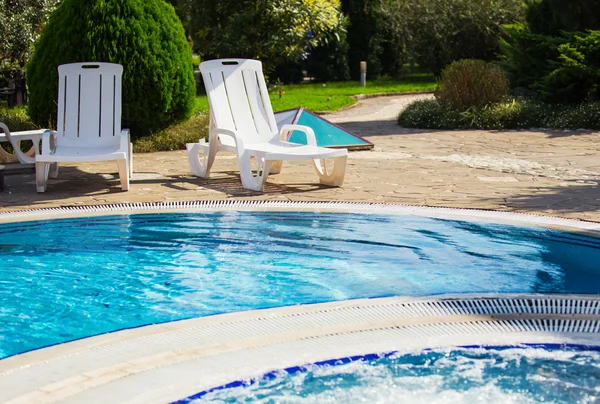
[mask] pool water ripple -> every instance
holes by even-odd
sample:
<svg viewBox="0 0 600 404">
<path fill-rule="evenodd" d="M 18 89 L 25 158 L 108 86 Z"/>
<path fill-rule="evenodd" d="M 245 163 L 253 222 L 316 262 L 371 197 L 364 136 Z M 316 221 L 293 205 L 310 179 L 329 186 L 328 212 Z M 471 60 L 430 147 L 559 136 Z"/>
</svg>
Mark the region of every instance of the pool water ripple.
<svg viewBox="0 0 600 404">
<path fill-rule="evenodd" d="M 258 212 L 216 212 L 210 213 L 129 215 L 4 224 L 0 228 L 0 358 L 40 347 L 124 328 L 234 311 L 369 297 L 481 292 L 504 292 L 599 293 L 600 240 L 546 229 L 445 220 L 406 215 L 376 215 Z"/>
</svg>

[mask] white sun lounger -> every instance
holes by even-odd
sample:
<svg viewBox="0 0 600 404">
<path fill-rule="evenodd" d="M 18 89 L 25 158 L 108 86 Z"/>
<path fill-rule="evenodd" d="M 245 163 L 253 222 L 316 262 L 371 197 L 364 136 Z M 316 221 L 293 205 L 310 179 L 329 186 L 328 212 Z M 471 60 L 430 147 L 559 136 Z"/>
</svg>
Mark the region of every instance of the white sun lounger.
<svg viewBox="0 0 600 404">
<path fill-rule="evenodd" d="M 129 190 L 129 181 L 133 166 L 129 129 L 121 129 L 121 92 L 122 66 L 117 64 L 89 62 L 62 65 L 58 67 L 59 81 L 57 131 L 45 131 L 42 138 L 41 153 L 35 156 L 37 192 L 45 192 L 49 173 L 54 179 L 58 174 L 58 162 L 88 162 L 113 160 L 117 162 L 122 190 Z"/>
<path fill-rule="evenodd" d="M 285 125 L 279 132 L 273 113 L 260 61 L 239 59 L 224 59 L 202 62 L 200 67 L 208 97 L 211 113 L 211 121 L 209 133 L 209 142 L 187 144 L 188 158 L 192 174 L 207 179 L 217 151 L 231 151 L 237 154 L 242 184 L 244 188 L 262 192 L 268 174 L 280 172 L 283 160 L 313 160 L 316 171 L 322 184 L 333 186 L 343 185 L 347 155 L 347 149 L 330 149 L 317 147 L 314 132 L 310 127 L 295 125 Z M 303 131 L 306 135 L 308 145 L 300 145 L 286 141 L 290 131 Z M 333 159 L 333 168 L 328 171 L 325 161 L 328 157 Z M 251 168 L 251 160 L 254 156 L 257 161 L 256 175 Z M 199 155 L 200 151 L 204 153 L 201 161 Z"/>
</svg>

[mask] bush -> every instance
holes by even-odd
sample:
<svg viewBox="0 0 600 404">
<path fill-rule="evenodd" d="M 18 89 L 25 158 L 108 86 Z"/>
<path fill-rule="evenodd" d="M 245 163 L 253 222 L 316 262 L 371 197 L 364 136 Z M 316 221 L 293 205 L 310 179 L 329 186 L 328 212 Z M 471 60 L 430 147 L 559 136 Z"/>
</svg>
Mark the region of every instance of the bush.
<svg viewBox="0 0 600 404">
<path fill-rule="evenodd" d="M 123 127 L 130 128 L 134 137 L 144 136 L 190 116 L 195 98 L 195 84 L 192 67 L 192 54 L 180 21 L 171 6 L 162 0 L 63 0 L 50 19 L 36 44 L 34 53 L 26 71 L 29 88 L 29 112 L 33 122 L 45 127 L 50 119 L 55 119 L 58 81 L 57 66 L 66 63 L 92 61 L 119 63 L 124 66 L 123 83 Z"/>
<path fill-rule="evenodd" d="M 471 107 L 480 107 L 490 105 L 498 102 L 508 95 L 509 90 L 508 83 L 501 68 L 480 60 L 470 60 L 466 59 L 452 63 L 443 71 L 436 96 L 440 103 L 445 105 L 452 109 L 463 111 Z"/>
<path fill-rule="evenodd" d="M 554 70 L 543 78 L 539 84 L 535 86 L 544 98 L 553 102 L 565 102 L 574 103 L 591 100 L 598 100 L 600 96 L 600 30 L 595 30 L 579 35 L 574 35 L 564 44 L 558 46 L 558 61 L 552 64 Z"/>
<path fill-rule="evenodd" d="M 524 87 L 537 92 L 545 101 L 563 103 L 579 103 L 598 99 L 600 90 L 600 3 L 596 0 L 529 0 L 527 4 L 525 25 L 519 24 L 507 27 L 508 39 L 501 41 L 501 48 L 505 59 L 504 66 L 509 74 L 512 85 Z"/>
<path fill-rule="evenodd" d="M 513 87 L 522 87 L 532 90 L 543 81 L 544 78 L 552 72 L 552 66 L 549 61 L 557 59 L 559 54 L 558 47 L 566 41 L 562 38 L 544 36 L 530 32 L 526 27 L 520 24 L 505 27 L 506 31 L 510 39 L 500 40 L 500 48 L 504 57 L 501 65 L 507 73 L 507 75 Z"/>
<path fill-rule="evenodd" d="M 544 128 L 576 130 L 582 128 L 596 130 L 600 129 L 600 102 L 580 104 L 575 106 L 571 105 L 554 105 L 527 98 L 515 98 L 484 107 L 473 107 L 461 112 L 446 107 L 434 99 L 417 101 L 409 105 L 398 117 L 398 125 L 409 128 L 434 129 L 476 129 L 489 130 Z"/>
<path fill-rule="evenodd" d="M 436 129 L 448 129 L 459 128 L 463 126 L 462 122 L 463 118 L 459 113 L 446 107 L 435 99 L 427 99 L 425 100 L 419 100 L 412 103 L 401 112 L 398 118 L 398 124 L 404 127 L 411 128 Z"/>
</svg>

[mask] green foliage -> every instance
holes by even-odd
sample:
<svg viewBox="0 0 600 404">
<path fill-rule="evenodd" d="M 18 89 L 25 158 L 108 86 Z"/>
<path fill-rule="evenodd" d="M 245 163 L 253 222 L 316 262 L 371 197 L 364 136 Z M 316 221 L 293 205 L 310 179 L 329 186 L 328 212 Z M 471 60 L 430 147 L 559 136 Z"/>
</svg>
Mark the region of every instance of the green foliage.
<svg viewBox="0 0 600 404">
<path fill-rule="evenodd" d="M 312 49 L 310 54 L 306 61 L 308 75 L 318 81 L 341 81 L 348 80 L 350 77 L 348 66 L 348 60 L 347 56 L 349 47 L 346 38 L 346 33 L 343 27 L 347 24 L 346 19 L 342 17 L 340 20 L 340 26 L 334 28 L 331 32 L 338 36 L 333 40 L 328 40 Z"/>
<path fill-rule="evenodd" d="M 549 61 L 557 59 L 559 54 L 558 47 L 566 41 L 562 38 L 547 36 L 532 33 L 522 24 L 511 25 L 506 27 L 507 39 L 501 39 L 500 47 L 504 57 L 502 65 L 507 73 L 513 87 L 533 88 L 544 80 L 552 71 L 552 66 Z"/>
<path fill-rule="evenodd" d="M 587 100 L 598 100 L 600 95 L 600 31 L 596 30 L 579 35 L 574 35 L 565 43 L 558 46 L 558 59 L 550 65 L 555 69 L 544 77 L 534 88 L 538 89 L 545 99 L 555 102 L 579 102 Z"/>
<path fill-rule="evenodd" d="M 54 9 L 59 0 L 0 0 L 0 74 L 12 77 L 19 77 L 23 74 L 23 69 L 29 59 L 33 43 L 37 38 L 42 25 L 46 22 L 47 18 Z"/>
<path fill-rule="evenodd" d="M 560 0 L 528 0 L 526 12 L 526 25 L 516 25 L 507 28 L 508 38 L 500 44 L 505 59 L 504 66 L 508 73 L 513 86 L 523 87 L 536 91 L 545 101 L 578 103 L 597 99 L 600 82 L 600 3 L 596 0 L 573 0 L 568 2 Z"/>
<path fill-rule="evenodd" d="M 200 63 L 201 63 L 201 58 L 198 56 L 194 55 L 193 57 L 192 55 L 192 65 L 195 67 L 193 68 L 198 68 Z"/>
<path fill-rule="evenodd" d="M 419 100 L 412 103 L 401 112 L 398 118 L 399 125 L 409 128 L 444 129 L 449 129 L 462 127 L 462 118 L 460 113 L 450 109 L 434 99 L 428 99 L 424 100 Z"/>
<path fill-rule="evenodd" d="M 528 0 L 526 3 L 526 18 L 527 24 L 531 32 L 542 35 L 553 36 L 559 36 L 564 31 L 570 32 L 600 29 L 600 2 L 597 0 Z"/>
<path fill-rule="evenodd" d="M 444 67 L 453 61 L 463 59 L 495 60 L 499 49 L 498 40 L 502 33 L 503 25 L 518 22 L 523 18 L 523 10 L 521 0 L 410 0 L 382 0 L 388 19 L 389 28 L 399 40 L 403 41 L 407 53 L 412 56 L 419 65 L 430 69 L 438 76 Z"/>
<path fill-rule="evenodd" d="M 439 84 L 439 88 L 436 93 L 436 98 L 443 104 L 453 109 L 462 111 L 472 107 L 481 107 L 490 105 L 498 102 L 508 95 L 509 90 L 508 81 L 505 77 L 503 70 L 499 67 L 481 60 L 476 60 L 464 59 L 466 60 L 455 61 L 443 70 Z"/>
<path fill-rule="evenodd" d="M 133 137 L 143 136 L 189 117 L 194 102 L 195 85 L 192 67 L 192 54 L 179 19 L 170 5 L 161 0 L 63 0 L 51 17 L 35 46 L 35 51 L 27 69 L 27 77 L 29 85 L 29 112 L 34 122 L 45 127 L 50 119 L 55 118 L 58 80 L 57 66 L 67 63 L 93 61 L 118 63 L 124 66 L 123 83 L 123 126 L 131 129 Z"/>
<path fill-rule="evenodd" d="M 134 153 L 143 153 L 163 151 L 181 150 L 185 150 L 187 143 L 195 143 L 203 138 L 207 139 L 209 122 L 209 113 L 198 113 L 193 115 L 190 119 L 184 122 L 175 124 L 158 132 L 144 138 L 136 139 L 133 143 L 133 149 Z"/>
<path fill-rule="evenodd" d="M 342 10 L 349 18 L 348 34 L 347 38 L 349 46 L 348 59 L 351 77 L 355 80 L 359 80 L 360 76 L 360 61 L 366 61 L 368 66 L 367 75 L 368 79 L 373 79 L 378 77 L 381 72 L 381 58 L 383 50 L 383 43 L 385 39 L 384 15 L 380 6 L 381 0 L 342 0 Z"/>
<path fill-rule="evenodd" d="M 401 112 L 398 118 L 399 125 L 409 128 L 436 129 L 478 129 L 487 130 L 543 128 L 576 130 L 582 128 L 596 130 L 600 129 L 600 102 L 571 105 L 565 105 L 549 104 L 526 98 L 514 98 L 484 107 L 473 107 L 461 112 L 447 107 L 435 99 L 417 101 L 411 104 Z"/>
<path fill-rule="evenodd" d="M 194 42 L 194 48 L 204 59 L 234 57 L 258 59 L 263 61 L 265 71 L 270 74 L 276 66 L 289 60 L 299 60 L 308 56 L 310 49 L 331 41 L 339 40 L 340 30 L 345 30 L 345 24 L 340 24 L 341 18 L 339 0 L 222 0 L 218 1 L 208 0 L 180 0 L 178 5 L 189 17 L 185 22 Z"/>
<path fill-rule="evenodd" d="M 28 130 L 38 129 L 39 127 L 32 122 L 28 115 L 25 107 L 8 107 L 5 105 L 0 104 L 0 122 L 2 122 L 8 127 L 11 132 L 23 131 Z"/>
</svg>

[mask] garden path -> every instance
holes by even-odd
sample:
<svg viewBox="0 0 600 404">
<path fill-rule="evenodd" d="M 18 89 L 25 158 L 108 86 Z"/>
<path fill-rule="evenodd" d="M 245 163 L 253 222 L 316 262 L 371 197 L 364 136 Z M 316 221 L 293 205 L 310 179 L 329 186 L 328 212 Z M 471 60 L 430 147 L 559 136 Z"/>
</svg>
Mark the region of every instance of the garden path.
<svg viewBox="0 0 600 404">
<path fill-rule="evenodd" d="M 235 157 L 229 154 L 217 158 L 211 180 L 201 180 L 190 175 L 185 151 L 135 154 L 135 169 L 130 192 L 121 192 L 116 177 L 116 163 L 89 163 L 63 166 L 58 180 L 51 180 L 46 193 L 36 194 L 33 174 L 6 177 L 6 190 L 0 193 L 0 211 L 27 209 L 59 206 L 115 203 L 238 199 L 310 201 L 362 201 L 514 211 L 575 218 L 600 222 L 600 133 L 589 131 L 437 131 L 404 129 L 396 125 L 395 118 L 400 109 L 409 101 L 431 95 L 421 94 L 370 98 L 361 101 L 355 106 L 326 117 L 373 141 L 376 146 L 374 151 L 351 152 L 349 156 L 346 180 L 343 188 L 329 188 L 320 186 L 310 164 L 299 162 L 285 163 L 282 174 L 270 176 L 263 194 L 245 190 L 240 185 Z"/>
</svg>

